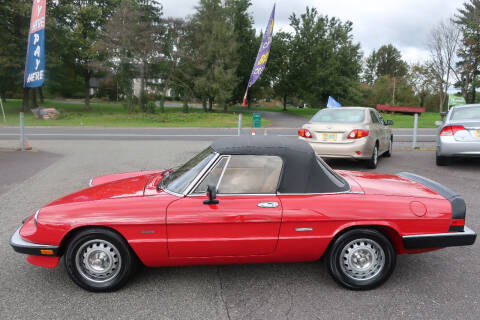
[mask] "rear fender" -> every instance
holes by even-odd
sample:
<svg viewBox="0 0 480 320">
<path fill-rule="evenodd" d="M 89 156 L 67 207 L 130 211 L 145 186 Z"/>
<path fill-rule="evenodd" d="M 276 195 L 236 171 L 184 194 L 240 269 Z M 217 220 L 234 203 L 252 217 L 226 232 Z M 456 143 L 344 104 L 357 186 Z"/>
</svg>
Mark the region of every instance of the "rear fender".
<svg viewBox="0 0 480 320">
<path fill-rule="evenodd" d="M 342 234 L 350 230 L 357 229 L 375 229 L 381 232 L 390 239 L 393 245 L 397 254 L 407 253 L 403 245 L 402 239 L 397 229 L 394 225 L 387 223 L 383 221 L 370 221 L 367 223 L 362 223 L 354 222 L 340 226 L 335 232 L 329 245 L 334 242 L 334 240 Z"/>
</svg>

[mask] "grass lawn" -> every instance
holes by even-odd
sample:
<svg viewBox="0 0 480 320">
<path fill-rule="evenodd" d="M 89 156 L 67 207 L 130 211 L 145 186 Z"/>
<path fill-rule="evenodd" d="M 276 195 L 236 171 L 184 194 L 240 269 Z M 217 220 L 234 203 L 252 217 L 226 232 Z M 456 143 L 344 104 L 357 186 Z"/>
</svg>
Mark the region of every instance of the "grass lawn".
<svg viewBox="0 0 480 320">
<path fill-rule="evenodd" d="M 413 128 L 414 120 L 414 116 L 412 115 L 401 114 L 397 113 L 391 114 L 381 113 L 385 120 L 393 120 L 394 124 L 391 128 Z M 431 112 L 427 112 L 419 115 L 418 128 L 436 128 L 435 121 L 441 120 L 439 113 Z M 298 108 L 290 107 L 287 109 L 287 113 L 309 119 L 313 117 L 320 109 L 314 108 Z M 282 112 L 283 108 L 273 107 L 253 107 L 249 110 L 254 111 L 265 111 Z"/>
<path fill-rule="evenodd" d="M 238 112 L 233 111 L 225 113 L 219 110 L 215 110 L 206 114 L 202 109 L 190 108 L 189 113 L 185 114 L 180 107 L 166 107 L 164 113 L 147 114 L 137 112 L 130 115 L 121 104 L 109 103 L 92 103 L 92 111 L 86 111 L 83 104 L 73 103 L 58 102 L 50 100 L 46 100 L 42 107 L 48 108 L 52 107 L 57 109 L 60 113 L 59 117 L 54 120 L 35 119 L 31 112 L 25 112 L 25 125 L 30 126 L 90 126 L 113 127 L 230 127 L 238 127 Z M 4 123 L 0 113 L 0 125 L 4 125 L 19 126 L 19 113 L 21 109 L 22 100 L 9 99 L 4 105 L 7 121 Z M 252 123 L 252 114 L 247 112 L 243 114 L 242 127 L 251 127 Z M 262 126 L 268 125 L 270 121 L 262 119 Z"/>
</svg>

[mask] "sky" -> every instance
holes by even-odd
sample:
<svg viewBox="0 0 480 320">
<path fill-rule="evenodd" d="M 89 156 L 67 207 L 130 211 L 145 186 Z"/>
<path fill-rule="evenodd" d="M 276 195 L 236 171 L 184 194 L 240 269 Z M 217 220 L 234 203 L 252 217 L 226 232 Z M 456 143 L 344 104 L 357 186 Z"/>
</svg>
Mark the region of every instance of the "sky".
<svg viewBox="0 0 480 320">
<path fill-rule="evenodd" d="M 401 51 L 404 59 L 409 63 L 422 62 L 429 58 L 427 43 L 431 29 L 442 20 L 446 20 L 453 16 L 466 0 L 277 0 L 274 32 L 279 30 L 290 31 L 289 22 L 290 15 L 294 13 L 298 16 L 304 12 L 307 6 L 314 7 L 322 14 L 339 18 L 343 21 L 350 20 L 353 24 L 354 41 L 359 42 L 365 55 L 369 55 L 374 50 L 385 44 L 391 43 Z M 184 17 L 194 13 L 199 0 L 162 0 L 164 15 L 168 17 Z M 255 28 L 259 31 L 265 29 L 274 1 L 258 0 L 253 0 L 249 11 L 254 19 Z"/>
</svg>

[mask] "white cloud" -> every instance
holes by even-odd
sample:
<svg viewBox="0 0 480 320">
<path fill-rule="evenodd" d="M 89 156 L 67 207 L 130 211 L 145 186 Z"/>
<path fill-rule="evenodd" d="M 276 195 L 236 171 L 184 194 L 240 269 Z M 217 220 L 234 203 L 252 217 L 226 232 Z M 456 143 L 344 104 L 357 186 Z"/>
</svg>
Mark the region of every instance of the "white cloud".
<svg viewBox="0 0 480 320">
<path fill-rule="evenodd" d="M 367 54 L 385 44 L 391 43 L 401 50 L 404 58 L 409 62 L 424 61 L 428 56 L 426 45 L 430 31 L 439 21 L 449 18 L 455 14 L 457 10 L 466 0 L 331 0 L 276 0 L 276 9 L 275 30 L 283 29 L 289 31 L 289 16 L 293 13 L 300 15 L 305 11 L 306 6 L 314 7 L 322 14 L 337 17 L 344 21 L 349 20 L 353 22 L 353 30 L 355 41 L 360 42 L 362 46 L 362 50 Z M 165 16 L 184 16 L 194 13 L 198 0 L 163 0 L 164 12 Z M 250 11 L 254 19 L 256 30 L 264 29 L 267 23 L 274 2 L 258 0 L 252 0 L 252 6 Z"/>
</svg>

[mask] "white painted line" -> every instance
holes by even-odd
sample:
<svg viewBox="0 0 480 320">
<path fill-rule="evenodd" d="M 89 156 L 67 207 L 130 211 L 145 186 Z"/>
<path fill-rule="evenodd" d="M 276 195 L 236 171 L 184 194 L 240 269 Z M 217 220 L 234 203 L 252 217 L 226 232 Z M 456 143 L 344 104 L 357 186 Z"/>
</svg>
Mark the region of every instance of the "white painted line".
<svg viewBox="0 0 480 320">
<path fill-rule="evenodd" d="M 395 135 L 394 133 L 394 137 L 413 137 L 413 135 Z M 417 135 L 417 137 L 435 137 L 438 135 Z"/>
<path fill-rule="evenodd" d="M 91 133 L 93 134 L 64 133 L 60 134 L 54 133 L 44 133 L 46 134 L 38 133 L 33 133 L 31 134 L 27 134 L 27 136 L 80 136 L 78 137 L 86 136 L 99 137 L 97 136 L 104 137 L 200 137 L 206 137 L 229 136 L 238 136 L 236 135 L 198 135 L 200 134 L 192 135 L 194 134 L 186 135 L 175 134 L 169 135 L 163 134 L 97 134 Z M 19 134 L 10 134 L 0 134 L 0 136 L 19 136 Z"/>
</svg>

